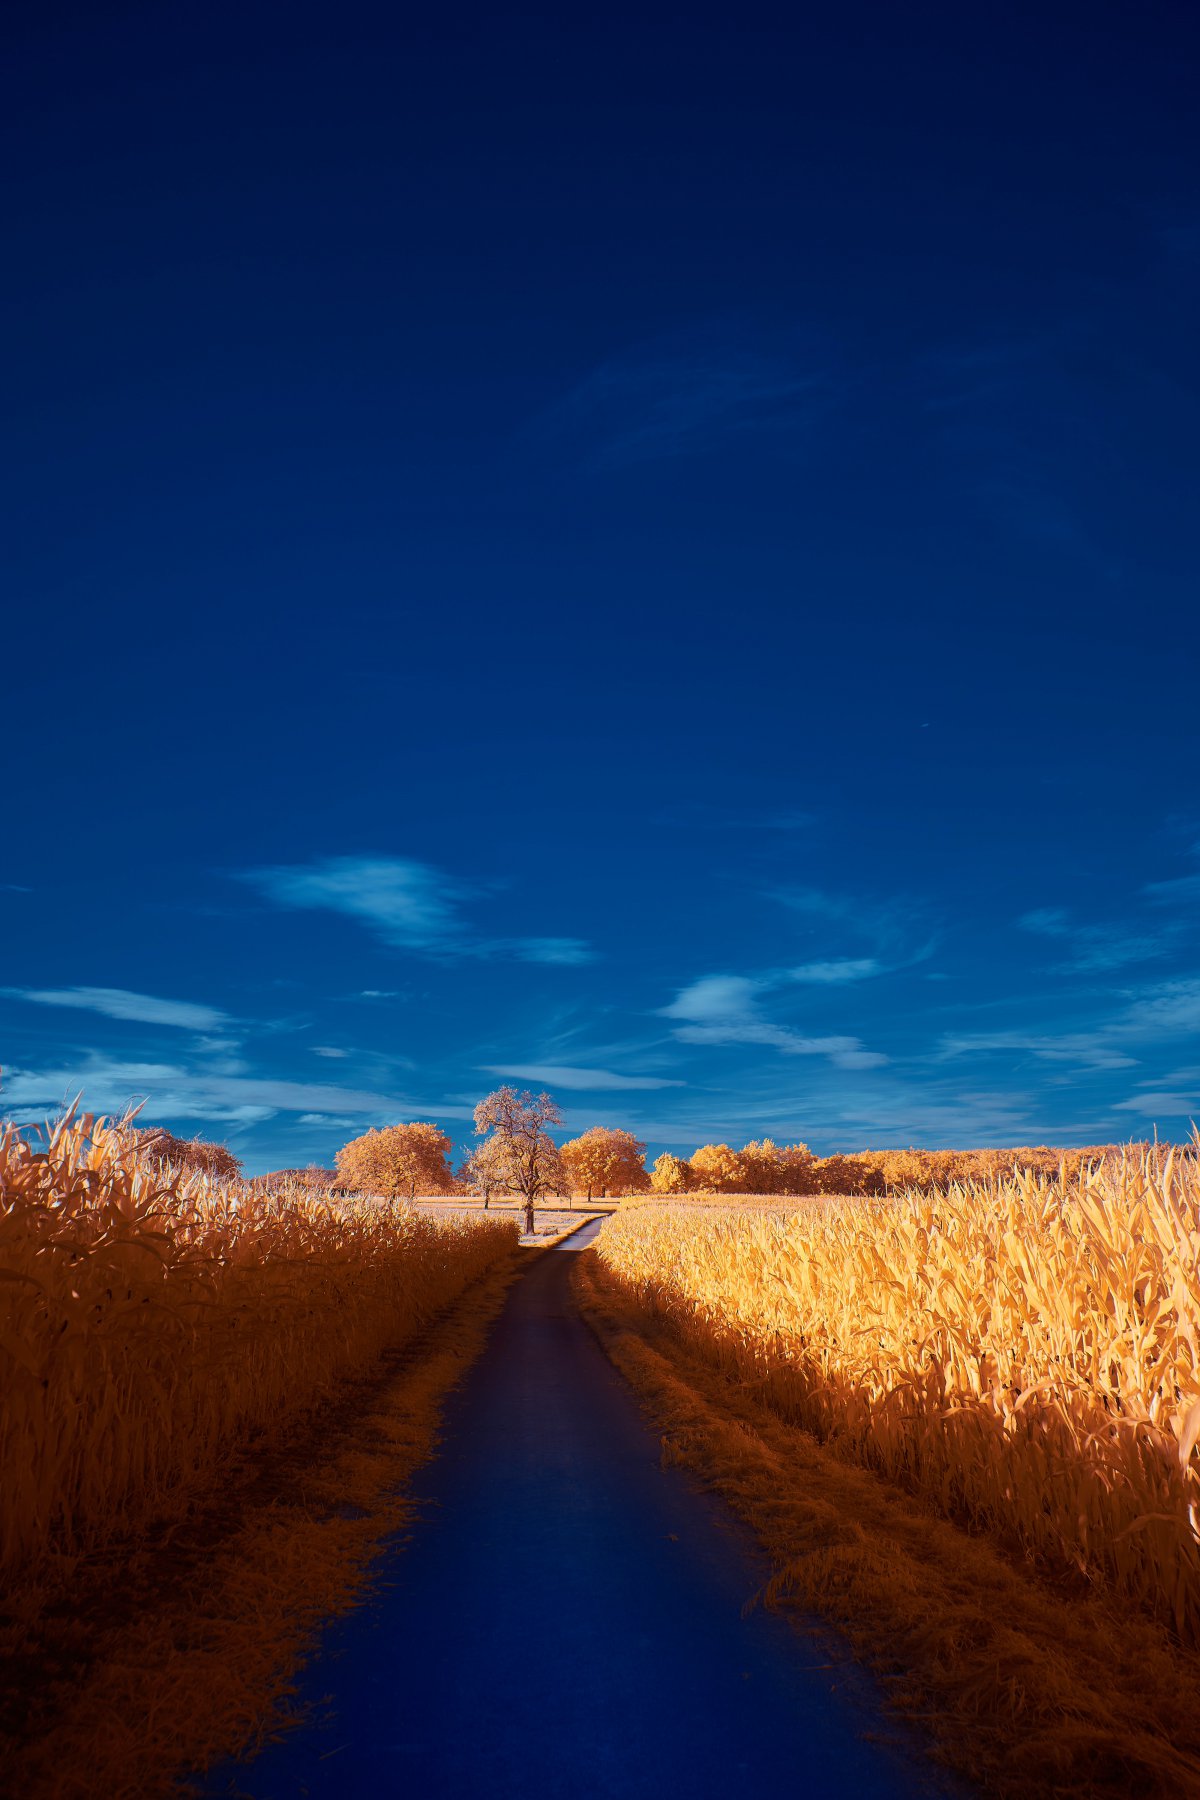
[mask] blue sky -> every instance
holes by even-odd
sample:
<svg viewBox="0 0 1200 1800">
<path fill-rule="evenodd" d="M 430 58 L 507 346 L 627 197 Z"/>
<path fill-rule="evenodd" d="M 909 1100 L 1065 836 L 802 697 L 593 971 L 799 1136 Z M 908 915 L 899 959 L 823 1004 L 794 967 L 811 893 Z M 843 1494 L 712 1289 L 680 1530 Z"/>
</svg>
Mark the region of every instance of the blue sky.
<svg viewBox="0 0 1200 1800">
<path fill-rule="evenodd" d="M 571 1125 L 626 1123 L 660 1149 L 768 1133 L 830 1148 L 1180 1136 L 1200 1110 L 1200 826 L 1195 723 L 1200 224 L 1193 86 L 1200 27 L 1189 6 L 797 9 L 462 12 L 415 22 L 406 8 L 271 6 L 14 6 L 3 23 L 14 100 L 0 128 L 18 182 L 7 227 L 5 457 L 7 826 L 0 855 L 0 1104 L 28 1119 L 81 1089 L 97 1109 L 147 1097 L 146 1117 L 230 1141 L 251 1169 L 321 1160 L 371 1122 L 432 1117 L 464 1141 L 474 1100 L 501 1078 L 554 1090 Z"/>
</svg>

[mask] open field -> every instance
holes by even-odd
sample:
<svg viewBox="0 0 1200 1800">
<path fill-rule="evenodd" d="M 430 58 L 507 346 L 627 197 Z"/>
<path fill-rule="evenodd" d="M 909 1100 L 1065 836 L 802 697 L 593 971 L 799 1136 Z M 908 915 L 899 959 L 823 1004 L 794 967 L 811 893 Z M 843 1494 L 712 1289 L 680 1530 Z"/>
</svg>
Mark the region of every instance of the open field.
<svg viewBox="0 0 1200 1800">
<path fill-rule="evenodd" d="M 520 1242 L 527 1246 L 554 1242 L 591 1219 L 606 1216 L 615 1209 L 616 1203 L 601 1206 L 580 1201 L 577 1206 L 539 1206 L 535 1211 L 535 1228 L 532 1234 L 521 1234 Z M 461 1196 L 450 1200 L 435 1197 L 419 1198 L 414 1203 L 420 1212 L 432 1217 L 450 1220 L 460 1218 L 470 1221 L 498 1219 L 519 1225 L 523 1223 L 523 1208 L 511 1202 L 492 1202 L 486 1212 L 480 1203 Z"/>
<path fill-rule="evenodd" d="M 565 1465 L 647 1454 L 656 1473 L 660 1446 L 727 1497 L 770 1553 L 760 1595 L 828 1616 L 956 1767 L 1003 1796 L 1175 1795 L 1200 1773 L 1200 1703 L 1200 1175 L 1194 1155 L 1140 1148 L 1052 1178 L 1039 1171 L 891 1197 L 693 1192 L 540 1205 L 528 1239 L 516 1197 L 343 1195 L 297 1181 L 259 1185 L 158 1160 L 153 1137 L 71 1114 L 42 1141 L 9 1128 L 0 1138 L 0 1358 L 5 1362 L 0 1443 L 8 1478 L 0 1537 L 6 1603 L 0 1657 L 11 1674 L 0 1740 L 29 1794 L 86 1800 L 95 1769 L 120 1796 L 176 1792 L 179 1769 L 250 1750 L 281 1717 L 321 1622 L 360 1602 L 373 1560 L 412 1514 L 410 1476 L 435 1450 L 440 1402 L 486 1345 L 500 1365 L 477 1379 L 521 1420 L 528 1496 L 544 1496 L 567 1433 L 579 1439 Z M 503 1365 L 511 1339 L 491 1322 L 531 1307 L 525 1357 L 566 1328 L 565 1274 L 543 1276 L 507 1309 L 508 1286 L 578 1226 L 599 1245 L 577 1257 L 580 1295 L 613 1359 L 638 1389 L 657 1430 L 646 1439 L 609 1437 L 611 1395 L 593 1372 L 575 1388 L 563 1345 L 545 1370 Z M 483 1550 L 460 1524 L 484 1596 L 497 1583 L 517 1644 L 544 1598 L 535 1559 L 523 1584 L 500 1578 L 526 1520 L 538 1546 L 545 1526 L 533 1498 L 504 1506 Z M 451 1441 L 450 1460 L 473 1471 L 459 1499 L 494 1516 L 505 1450 Z M 577 1612 L 592 1619 L 626 1578 L 625 1551 L 596 1559 Z M 556 1503 L 567 1568 L 576 1568 L 582 1497 L 571 1476 Z M 658 1514 L 644 1497 L 619 1529 L 623 1546 Z M 670 1604 L 700 1605 L 703 1557 Z M 364 1715 L 363 1757 L 390 1727 Z M 512 1748 L 511 1791 L 520 1792 L 523 1732 Z M 409 1671 L 401 1619 L 387 1651 Z M 663 1750 L 659 1725 L 643 1720 L 647 1756 Z"/>
</svg>

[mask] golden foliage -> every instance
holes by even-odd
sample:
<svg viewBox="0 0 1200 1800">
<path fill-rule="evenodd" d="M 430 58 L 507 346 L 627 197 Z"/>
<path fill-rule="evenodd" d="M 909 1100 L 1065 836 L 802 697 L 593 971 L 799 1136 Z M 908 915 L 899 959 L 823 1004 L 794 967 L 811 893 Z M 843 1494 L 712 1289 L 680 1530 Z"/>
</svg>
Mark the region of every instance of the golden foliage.
<svg viewBox="0 0 1200 1800">
<path fill-rule="evenodd" d="M 527 1091 L 519 1093 L 507 1084 L 487 1096 L 473 1109 L 476 1135 L 485 1138 L 490 1168 L 501 1171 L 505 1187 L 523 1197 L 531 1227 L 533 1202 L 547 1192 L 566 1193 L 571 1185 L 558 1144 L 548 1135 L 547 1126 L 561 1123 L 561 1113 L 552 1098 L 544 1092 L 536 1096 Z"/>
<path fill-rule="evenodd" d="M 660 1194 L 682 1194 L 692 1186 L 692 1171 L 689 1163 L 665 1152 L 656 1159 L 650 1178 L 651 1191 Z"/>
<path fill-rule="evenodd" d="M 494 1137 L 474 1145 L 464 1157 L 458 1173 L 458 1180 L 468 1193 L 481 1195 L 487 1205 L 493 1193 L 509 1193 L 509 1161 L 504 1145 Z"/>
<path fill-rule="evenodd" d="M 596 1126 L 562 1146 L 561 1155 L 573 1190 L 588 1197 L 636 1193 L 645 1191 L 649 1183 L 645 1167 L 645 1145 L 627 1130 Z"/>
<path fill-rule="evenodd" d="M 1060 1571 L 1077 1571 L 1153 1611 L 1190 1643 L 1200 1643 L 1200 1164 L 1195 1156 L 1143 1150 L 1068 1177 L 1020 1176 L 887 1200 L 803 1205 L 786 1214 L 643 1206 L 618 1215 L 603 1229 L 599 1254 L 627 1291 L 671 1320 L 720 1367 L 753 1385 L 777 1412 L 961 1519 L 1000 1532 L 1027 1554 Z"/>
<path fill-rule="evenodd" d="M 659 1159 L 665 1173 L 655 1191 L 681 1193 L 689 1190 L 708 1194 L 873 1196 L 916 1188 L 941 1188 L 954 1183 L 1002 1179 L 1016 1172 L 1075 1179 L 1081 1170 L 1105 1158 L 1121 1155 L 1121 1146 L 1095 1146 L 1065 1150 L 1042 1146 L 960 1151 L 911 1149 L 836 1153 L 824 1158 L 815 1158 L 804 1143 L 780 1146 L 767 1138 L 736 1151 L 726 1144 L 704 1144 L 685 1162 L 673 1157 Z"/>
<path fill-rule="evenodd" d="M 411 1199 L 418 1193 L 451 1192 L 456 1184 L 448 1162 L 451 1140 L 434 1124 L 417 1122 L 373 1129 L 343 1146 L 336 1154 L 338 1184 L 356 1193 L 395 1197 L 404 1195 Z"/>
<path fill-rule="evenodd" d="M 734 1193 L 745 1190 L 745 1173 L 737 1153 L 726 1143 L 703 1145 L 690 1158 L 692 1184 L 703 1191 Z"/>
<path fill-rule="evenodd" d="M 344 1377 L 369 1368 L 386 1347 L 405 1342 L 469 1283 L 514 1247 L 513 1225 L 392 1214 L 379 1207 L 270 1196 L 161 1163 L 130 1128 L 71 1113 L 43 1141 L 6 1126 L 0 1133 L 0 1461 L 7 1485 L 0 1520 L 0 1573 L 10 1573 L 46 1553 L 75 1553 L 180 1505 L 239 1439 L 287 1424 Z"/>
</svg>

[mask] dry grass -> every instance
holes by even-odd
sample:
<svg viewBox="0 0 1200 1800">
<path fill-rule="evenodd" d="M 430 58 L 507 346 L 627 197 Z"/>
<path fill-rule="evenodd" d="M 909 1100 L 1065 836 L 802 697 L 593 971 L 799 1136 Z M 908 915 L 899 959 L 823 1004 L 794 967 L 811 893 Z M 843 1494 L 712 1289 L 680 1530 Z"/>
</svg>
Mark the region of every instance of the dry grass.
<svg viewBox="0 0 1200 1800">
<path fill-rule="evenodd" d="M 474 1279 L 514 1249 L 515 1231 L 509 1222 L 438 1221 L 406 1211 L 339 1207 L 304 1197 L 269 1196 L 159 1163 L 128 1127 L 70 1115 L 41 1142 L 7 1127 L 0 1135 L 0 1450 L 7 1484 L 0 1521 L 0 1578 L 9 1581 L 187 1508 L 188 1494 L 210 1478 L 231 1446 L 285 1430 L 345 1378 L 369 1369 L 385 1348 L 407 1342 Z"/>
<path fill-rule="evenodd" d="M 435 1443 L 438 1399 L 475 1356 L 516 1268 L 512 1221 L 434 1220 L 404 1210 L 329 1206 L 303 1194 L 268 1197 L 164 1166 L 122 1126 L 70 1117 L 40 1144 L 11 1131 L 0 1137 L 0 1447 L 5 1473 L 0 1661 L 0 1761 L 15 1791 L 34 1800 L 83 1800 L 100 1791 L 119 1800 L 178 1792 L 178 1770 L 249 1750 L 286 1717 L 296 1667 L 321 1620 L 353 1601 L 380 1543 L 408 1517 L 403 1483 Z"/>
<path fill-rule="evenodd" d="M 440 1402 L 482 1349 L 518 1264 L 496 1264 L 409 1348 L 387 1354 L 365 1380 L 348 1384 L 293 1431 L 286 1444 L 231 1459 L 205 1493 L 196 1493 L 188 1519 L 72 1561 L 53 1588 L 17 1597 L 24 1615 L 34 1600 L 36 1613 L 0 1623 L 0 1788 L 31 1800 L 153 1800 L 192 1791 L 185 1776 L 226 1758 L 245 1757 L 306 1715 L 296 1709 L 296 1678 L 324 1622 L 365 1597 L 377 1557 L 413 1519 L 409 1477 L 436 1447 Z"/>
<path fill-rule="evenodd" d="M 752 1389 L 774 1412 L 936 1505 L 946 1516 L 993 1532 L 1055 1574 L 1074 1573 L 1157 1616 L 1191 1646 L 1200 1641 L 1200 1457 L 1200 1174 L 1193 1159 L 1143 1152 L 1066 1181 L 1033 1176 L 898 1200 L 805 1206 L 784 1214 L 644 1207 L 619 1213 L 604 1229 L 599 1252 L 607 1268 L 644 1310 L 666 1319 L 715 1366 Z"/>
<path fill-rule="evenodd" d="M 1200 1792 L 1200 1663 L 1152 1620 L 1113 1606 L 1078 1577 L 1054 1583 L 987 1535 L 971 1535 L 883 1477 L 846 1459 L 776 1414 L 755 1383 L 718 1370 L 698 1334 L 681 1334 L 667 1312 L 649 1313 L 592 1249 L 576 1260 L 575 1281 L 588 1317 L 663 1435 L 664 1460 L 682 1464 L 719 1493 L 754 1529 L 775 1566 L 763 1602 L 832 1620 L 877 1673 L 895 1709 L 925 1735 L 936 1755 L 1003 1800 L 1170 1800 Z"/>
</svg>

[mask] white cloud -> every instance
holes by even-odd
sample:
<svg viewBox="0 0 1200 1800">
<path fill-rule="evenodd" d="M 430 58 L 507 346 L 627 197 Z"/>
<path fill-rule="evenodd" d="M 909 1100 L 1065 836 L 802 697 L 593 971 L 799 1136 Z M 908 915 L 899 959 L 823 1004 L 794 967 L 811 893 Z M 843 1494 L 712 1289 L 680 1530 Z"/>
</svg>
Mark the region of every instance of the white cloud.
<svg viewBox="0 0 1200 1800">
<path fill-rule="evenodd" d="M 1192 1119 L 1200 1117 L 1200 1096 L 1195 1090 L 1189 1093 L 1153 1091 L 1141 1092 L 1117 1104 L 1113 1110 L 1138 1113 L 1150 1118 L 1183 1118 Z"/>
<path fill-rule="evenodd" d="M 84 1105 L 92 1112 L 118 1113 L 132 1100 L 147 1099 L 147 1116 L 156 1119 L 216 1119 L 251 1122 L 264 1120 L 279 1112 L 352 1114 L 381 1120 L 414 1115 L 414 1102 L 401 1096 L 289 1080 L 225 1074 L 167 1064 L 112 1061 L 91 1053 L 76 1062 L 42 1070 L 6 1069 L 0 1104 L 7 1116 L 29 1116 L 40 1109 L 54 1109 L 82 1092 Z M 469 1107 L 442 1106 L 436 1110 L 447 1117 L 469 1118 Z"/>
<path fill-rule="evenodd" d="M 547 1087 L 589 1091 L 645 1090 L 684 1087 L 684 1081 L 646 1076 L 627 1076 L 601 1069 L 545 1064 L 506 1064 L 502 1065 L 482 1065 L 483 1071 L 492 1075 L 541 1084 Z"/>
<path fill-rule="evenodd" d="M 761 983 L 753 978 L 734 976 L 714 975 L 701 978 L 681 990 L 672 1003 L 661 1009 L 662 1016 L 696 1022 L 729 1021 L 752 1018 Z"/>
<path fill-rule="evenodd" d="M 1200 978 L 1180 978 L 1143 991 L 1116 1023 L 1116 1027 L 1128 1035 L 1155 1037 L 1200 1034 Z"/>
<path fill-rule="evenodd" d="M 591 960 L 592 952 L 584 942 L 573 938 L 543 936 L 487 938 L 475 933 L 463 915 L 463 902 L 478 896 L 481 890 L 411 858 L 344 856 L 323 859 L 305 866 L 275 866 L 246 871 L 240 877 L 277 905 L 293 909 L 333 911 L 357 919 L 391 947 L 438 957 L 508 958 L 533 963 L 576 964 Z M 363 990 L 364 997 L 392 997 L 380 990 Z"/>
<path fill-rule="evenodd" d="M 1137 1060 L 1105 1040 L 1101 1034 L 1075 1033 L 1060 1034 L 1005 1030 L 1004 1031 L 949 1034 L 942 1038 L 939 1048 L 939 1056 L 944 1059 L 975 1054 L 1010 1051 L 1027 1052 L 1039 1060 L 1068 1063 L 1095 1069 L 1121 1069 L 1136 1066 Z"/>
<path fill-rule="evenodd" d="M 661 1009 L 662 1016 L 682 1022 L 673 1029 L 678 1041 L 698 1045 L 763 1045 L 790 1055 L 817 1055 L 826 1056 L 838 1066 L 852 1070 L 879 1066 L 887 1060 L 883 1055 L 866 1050 L 857 1037 L 844 1035 L 808 1036 L 762 1017 L 758 1005 L 759 995 L 778 984 L 778 976 L 751 977 L 716 975 L 703 977 L 681 990 L 672 1003 Z"/>
<path fill-rule="evenodd" d="M 229 1025 L 229 1016 L 219 1010 L 202 1004 L 164 999 L 117 988 L 81 986 L 46 990 L 6 988 L 0 991 L 9 996 L 38 1005 L 87 1010 L 100 1013 L 115 1019 L 170 1026 L 199 1031 L 210 1031 Z"/>
<path fill-rule="evenodd" d="M 344 1049 L 324 1045 L 311 1047 L 312 1054 L 329 1059 L 346 1059 L 350 1053 Z"/>
<path fill-rule="evenodd" d="M 1041 908 L 1025 913 L 1017 922 L 1026 931 L 1065 942 L 1069 952 L 1069 960 L 1056 966 L 1059 972 L 1096 972 L 1152 960 L 1167 954 L 1177 940 L 1179 927 L 1162 925 L 1156 931 L 1109 924 L 1080 924 L 1064 908 Z"/>
<path fill-rule="evenodd" d="M 247 871 L 243 877 L 278 905 L 289 908 L 327 910 L 346 914 L 363 921 L 394 946 L 415 949 L 439 948 L 463 930 L 457 909 L 467 891 L 461 883 L 412 859 L 344 856 L 325 859 L 308 866 L 276 866 Z"/>
<path fill-rule="evenodd" d="M 842 959 L 816 961 L 787 970 L 789 979 L 796 982 L 829 985 L 851 982 L 867 978 L 881 972 L 881 966 L 875 958 Z"/>
</svg>

